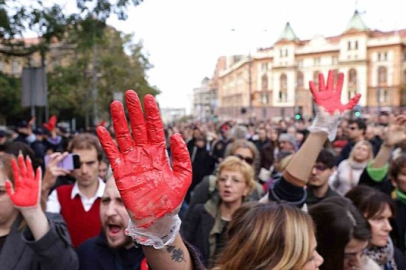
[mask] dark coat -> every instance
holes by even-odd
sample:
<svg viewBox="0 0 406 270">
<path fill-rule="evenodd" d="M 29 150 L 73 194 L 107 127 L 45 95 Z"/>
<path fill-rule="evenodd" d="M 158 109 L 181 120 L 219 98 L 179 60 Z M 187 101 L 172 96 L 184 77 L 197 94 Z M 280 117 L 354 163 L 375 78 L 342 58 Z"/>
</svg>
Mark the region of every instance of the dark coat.
<svg viewBox="0 0 406 270">
<path fill-rule="evenodd" d="M 194 207 L 194 210 L 191 214 L 190 219 L 187 221 L 182 223 L 181 232 L 182 238 L 196 248 L 198 252 L 200 252 L 202 258 L 205 265 L 207 265 L 207 261 L 210 255 L 210 245 L 209 243 L 210 233 L 214 225 L 215 221 L 214 217 L 208 213 L 203 204 L 199 204 Z"/>
<path fill-rule="evenodd" d="M 58 214 L 46 213 L 50 226 L 50 230 L 40 239 L 35 241 L 28 227 L 19 232 L 18 228 L 22 220 L 20 215 L 12 226 L 11 230 L 5 242 L 0 255 L 0 268 L 6 270 L 75 270 L 79 268 L 78 259 L 70 240 L 66 225 L 62 217 Z"/>
<path fill-rule="evenodd" d="M 80 270 L 125 270 L 129 269 L 136 270 L 140 269 L 141 263 L 145 257 L 141 247 L 133 247 L 129 249 L 122 248 L 114 249 L 109 247 L 104 233 L 102 233 L 98 236 L 90 239 L 86 241 L 78 247 L 77 252 L 79 258 Z"/>
</svg>

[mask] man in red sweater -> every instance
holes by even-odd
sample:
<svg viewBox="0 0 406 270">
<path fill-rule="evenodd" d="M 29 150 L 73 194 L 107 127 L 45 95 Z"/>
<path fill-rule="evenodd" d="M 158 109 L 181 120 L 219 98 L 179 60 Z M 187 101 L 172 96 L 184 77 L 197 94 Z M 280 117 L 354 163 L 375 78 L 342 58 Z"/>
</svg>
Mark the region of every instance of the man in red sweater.
<svg viewBox="0 0 406 270">
<path fill-rule="evenodd" d="M 71 141 L 68 147 L 68 151 L 80 156 L 81 167 L 70 172 L 64 171 L 60 168 L 49 168 L 49 166 L 57 166 L 57 162 L 50 162 L 46 171 L 58 171 L 61 175 L 69 173 L 75 180 L 74 184 L 60 186 L 53 190 L 49 196 L 47 202 L 47 212 L 60 213 L 66 221 L 73 245 L 77 248 L 81 243 L 90 238 L 97 236 L 101 232 L 100 211 L 100 199 L 103 195 L 105 184 L 102 180 L 98 178 L 99 166 L 103 153 L 98 138 L 90 134 L 80 134 Z"/>
</svg>

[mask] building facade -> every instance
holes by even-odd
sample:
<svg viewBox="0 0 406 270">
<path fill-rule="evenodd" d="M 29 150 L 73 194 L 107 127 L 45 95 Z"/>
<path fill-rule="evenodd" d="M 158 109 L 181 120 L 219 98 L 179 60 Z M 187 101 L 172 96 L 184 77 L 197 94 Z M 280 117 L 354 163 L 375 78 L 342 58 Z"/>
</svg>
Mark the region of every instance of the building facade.
<svg viewBox="0 0 406 270">
<path fill-rule="evenodd" d="M 209 121 L 210 119 L 214 114 L 212 107 L 211 100 L 212 102 L 212 92 L 210 86 L 210 79 L 206 77 L 202 80 L 202 81 L 200 86 L 196 88 L 193 89 L 192 114 L 198 121 Z"/>
<path fill-rule="evenodd" d="M 310 117 L 313 113 L 314 108 L 311 94 L 307 83 L 312 80 L 318 83 L 318 74 L 321 72 L 327 76 L 328 70 L 334 70 L 335 78 L 340 71 L 346 76 L 343 86 L 342 101 L 346 102 L 357 93 L 361 93 L 362 97 L 359 104 L 362 112 L 373 113 L 381 109 L 390 110 L 406 106 L 406 29 L 388 32 L 384 32 L 370 29 L 365 25 L 359 13 L 355 12 L 343 33 L 338 36 L 329 37 L 317 36 L 309 40 L 300 40 L 295 34 L 291 26 L 287 23 L 278 41 L 271 47 L 258 50 L 255 54 L 243 57 L 237 61 L 227 58 L 228 64 L 219 72 L 218 85 L 219 112 L 223 119 L 232 118 L 243 119 L 248 117 L 240 112 L 247 107 L 249 116 L 259 119 L 284 116 L 292 116 L 296 113 Z"/>
</svg>

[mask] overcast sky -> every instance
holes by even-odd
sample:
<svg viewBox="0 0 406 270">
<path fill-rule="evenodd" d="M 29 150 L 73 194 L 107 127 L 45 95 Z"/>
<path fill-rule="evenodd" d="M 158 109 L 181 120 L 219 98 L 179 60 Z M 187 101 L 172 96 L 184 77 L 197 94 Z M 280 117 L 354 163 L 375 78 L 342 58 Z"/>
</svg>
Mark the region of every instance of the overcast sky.
<svg viewBox="0 0 406 270">
<path fill-rule="evenodd" d="M 272 46 L 281 33 L 287 21 L 291 23 L 292 28 L 300 39 L 308 39 L 318 35 L 329 36 L 341 34 L 352 16 L 356 8 L 363 13 L 364 22 L 372 29 L 389 30 L 406 28 L 406 0 L 387 0 L 383 1 L 373 0 L 342 0 L 338 1 L 324 0 L 284 0 L 278 1 L 262 0 L 145 0 L 141 5 L 129 10 L 129 17 L 127 21 L 123 22 L 113 18 L 109 19 L 109 24 L 126 33 L 134 33 L 135 43 L 143 39 L 144 46 L 154 67 L 148 74 L 150 83 L 157 86 L 163 93 L 158 97 L 161 107 L 180 107 L 190 109 L 192 89 L 199 86 L 203 78 L 212 76 L 217 58 L 222 55 L 239 54 L 245 54 L 260 47 L 267 47 Z"/>
</svg>

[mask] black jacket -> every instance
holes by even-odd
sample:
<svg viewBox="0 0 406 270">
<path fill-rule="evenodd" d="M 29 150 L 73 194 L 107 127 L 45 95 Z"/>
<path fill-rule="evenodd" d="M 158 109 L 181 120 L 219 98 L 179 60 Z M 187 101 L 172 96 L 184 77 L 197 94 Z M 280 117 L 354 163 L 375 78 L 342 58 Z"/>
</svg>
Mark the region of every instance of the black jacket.
<svg viewBox="0 0 406 270">
<path fill-rule="evenodd" d="M 139 270 L 141 263 L 145 257 L 141 247 L 133 247 L 129 249 L 122 248 L 114 249 L 109 247 L 104 233 L 102 233 L 98 236 L 90 239 L 86 241 L 78 247 L 77 252 L 79 258 L 80 270 Z"/>
</svg>

